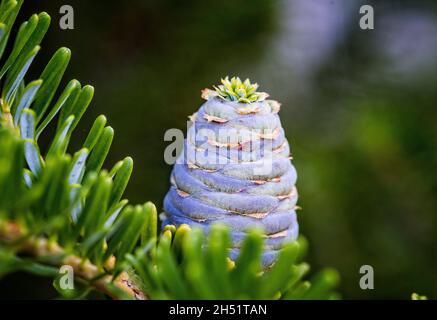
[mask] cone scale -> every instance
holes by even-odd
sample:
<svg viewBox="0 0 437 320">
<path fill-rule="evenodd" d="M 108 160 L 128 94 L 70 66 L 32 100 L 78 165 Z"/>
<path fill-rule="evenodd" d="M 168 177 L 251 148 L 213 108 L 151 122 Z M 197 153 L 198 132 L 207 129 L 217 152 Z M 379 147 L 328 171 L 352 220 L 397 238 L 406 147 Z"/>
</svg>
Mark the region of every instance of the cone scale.
<svg viewBox="0 0 437 320">
<path fill-rule="evenodd" d="M 168 224 L 178 225 L 185 224 L 203 229 L 207 232 L 212 224 L 219 223 L 226 225 L 230 229 L 232 242 L 230 258 L 235 260 L 247 231 L 253 228 L 260 228 L 265 232 L 264 250 L 262 256 L 262 265 L 267 267 L 273 264 L 283 244 L 296 239 L 298 234 L 298 226 L 296 214 L 297 191 L 295 185 L 297 177 L 296 171 L 290 160 L 290 148 L 278 115 L 280 104 L 273 100 L 267 100 L 268 94 L 256 91 L 258 85 L 247 80 L 243 82 L 238 78 L 222 79 L 222 84 L 213 90 L 205 89 L 201 95 L 206 101 L 191 118 L 192 124 L 189 128 L 184 144 L 184 150 L 175 163 L 171 176 L 171 186 L 164 200 L 164 226 Z"/>
</svg>

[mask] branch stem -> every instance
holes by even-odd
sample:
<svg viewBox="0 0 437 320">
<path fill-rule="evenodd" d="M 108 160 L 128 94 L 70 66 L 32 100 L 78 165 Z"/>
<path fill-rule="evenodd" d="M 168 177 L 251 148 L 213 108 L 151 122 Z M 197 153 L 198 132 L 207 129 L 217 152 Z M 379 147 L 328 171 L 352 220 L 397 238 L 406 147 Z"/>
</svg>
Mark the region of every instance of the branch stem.
<svg viewBox="0 0 437 320">
<path fill-rule="evenodd" d="M 0 245 L 12 247 L 19 254 L 24 254 L 29 255 L 35 258 L 50 258 L 45 260 L 49 261 L 50 265 L 55 266 L 69 265 L 73 268 L 74 276 L 89 283 L 94 289 L 107 295 L 114 299 L 119 299 L 108 287 L 111 283 L 124 292 L 133 299 L 139 300 L 143 300 L 147 299 L 146 294 L 136 285 L 127 272 L 122 272 L 115 278 L 109 273 L 102 276 L 102 270 L 88 260 L 73 254 L 66 252 L 60 245 L 55 242 L 50 241 L 44 237 L 27 237 L 20 225 L 13 221 L 0 221 Z M 110 269 L 114 266 L 115 258 L 111 257 L 106 263 L 106 267 Z"/>
</svg>

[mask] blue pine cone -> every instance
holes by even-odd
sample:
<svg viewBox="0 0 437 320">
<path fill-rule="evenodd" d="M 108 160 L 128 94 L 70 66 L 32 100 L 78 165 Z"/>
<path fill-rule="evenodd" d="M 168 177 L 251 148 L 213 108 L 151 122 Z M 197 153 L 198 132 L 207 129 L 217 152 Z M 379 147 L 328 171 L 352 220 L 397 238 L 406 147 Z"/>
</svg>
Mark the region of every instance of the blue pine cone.
<svg viewBox="0 0 437 320">
<path fill-rule="evenodd" d="M 230 258 L 235 260 L 248 229 L 256 227 L 265 230 L 265 247 L 262 257 L 262 266 L 267 267 L 273 264 L 284 242 L 295 240 L 298 234 L 298 226 L 296 214 L 297 191 L 295 185 L 297 177 L 296 171 L 290 160 L 290 148 L 278 115 L 280 104 L 275 101 L 266 99 L 269 95 L 257 91 L 258 85 L 247 80 L 243 82 L 238 78 L 222 79 L 222 84 L 213 90 L 205 89 L 201 95 L 206 101 L 191 118 L 192 124 L 189 128 L 183 151 L 176 161 L 171 176 L 171 187 L 164 200 L 164 226 L 168 224 L 178 225 L 185 224 L 203 229 L 206 233 L 211 225 L 218 222 L 229 226 L 232 239 Z"/>
</svg>

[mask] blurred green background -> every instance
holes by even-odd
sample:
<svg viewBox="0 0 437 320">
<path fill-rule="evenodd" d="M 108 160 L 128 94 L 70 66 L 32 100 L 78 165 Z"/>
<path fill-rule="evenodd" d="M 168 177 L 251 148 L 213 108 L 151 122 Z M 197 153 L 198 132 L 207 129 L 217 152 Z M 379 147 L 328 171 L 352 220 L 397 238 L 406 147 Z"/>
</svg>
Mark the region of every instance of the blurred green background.
<svg viewBox="0 0 437 320">
<path fill-rule="evenodd" d="M 373 298 L 408 299 L 413 291 L 437 297 L 437 33 L 437 1 L 433 1 L 263 0 L 208 1 L 202 0 L 140 0 L 118 1 L 41 0 L 26 2 L 19 21 L 35 12 L 46 11 L 52 16 L 52 26 L 31 71 L 35 79 L 57 47 L 64 46 L 71 48 L 73 55 L 65 80 L 75 78 L 95 86 L 96 96 L 79 129 L 83 136 L 97 115 L 104 113 L 117 133 L 107 167 L 129 154 L 135 161 L 134 174 L 125 196 L 133 202 L 152 200 L 160 208 L 169 184 L 170 166 L 164 163 L 163 152 L 168 143 L 163 140 L 164 132 L 172 127 L 185 130 L 187 117 L 201 105 L 200 90 L 217 83 L 221 77 L 236 75 L 260 83 L 261 89 L 282 103 L 281 118 L 290 142 L 298 174 L 299 204 L 304 208 L 299 213 L 301 232 L 308 238 L 310 245 L 308 260 L 314 271 L 328 265 L 337 268 L 342 276 L 341 291 L 344 298 L 366 299 Z M 359 6 L 370 3 L 375 9 L 375 30 L 359 29 Z M 71 4 L 75 11 L 75 30 L 59 29 L 59 7 L 64 4 Z M 375 273 L 375 290 L 359 289 L 359 267 L 365 264 L 373 266 Z M 20 291 L 29 291 L 33 281 L 24 278 Z M 83 141 L 77 140 L 75 148 Z"/>
</svg>

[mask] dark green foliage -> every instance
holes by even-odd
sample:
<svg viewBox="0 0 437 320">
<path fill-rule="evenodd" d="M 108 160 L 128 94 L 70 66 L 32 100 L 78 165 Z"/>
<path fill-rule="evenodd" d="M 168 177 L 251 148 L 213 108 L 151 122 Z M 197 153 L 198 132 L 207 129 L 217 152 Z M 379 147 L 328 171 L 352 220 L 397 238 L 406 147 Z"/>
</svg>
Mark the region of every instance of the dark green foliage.
<svg viewBox="0 0 437 320">
<path fill-rule="evenodd" d="M 165 230 L 157 247 L 150 245 L 139 248 L 134 255 L 129 254 L 128 259 L 142 280 L 145 288 L 152 298 L 165 299 L 171 298 L 182 299 L 328 299 L 339 297 L 329 290 L 338 283 L 338 274 L 333 270 L 326 270 L 318 275 L 318 281 L 313 285 L 308 282 L 302 282 L 302 277 L 307 273 L 309 268 L 307 264 L 299 261 L 299 252 L 302 248 L 299 242 L 291 243 L 285 246 L 278 261 L 269 271 L 263 272 L 261 267 L 260 258 L 262 250 L 262 234 L 256 231 L 249 234 L 245 240 L 240 256 L 234 263 L 227 258 L 227 251 L 229 235 L 226 229 L 219 225 L 215 226 L 209 235 L 208 239 L 204 239 L 203 231 L 196 229 L 190 231 L 187 226 L 183 225 L 176 230 Z"/>
</svg>

